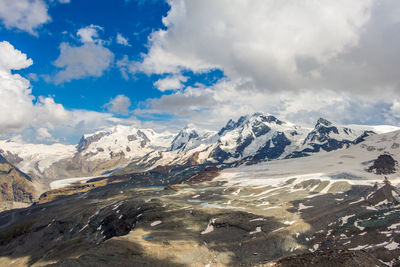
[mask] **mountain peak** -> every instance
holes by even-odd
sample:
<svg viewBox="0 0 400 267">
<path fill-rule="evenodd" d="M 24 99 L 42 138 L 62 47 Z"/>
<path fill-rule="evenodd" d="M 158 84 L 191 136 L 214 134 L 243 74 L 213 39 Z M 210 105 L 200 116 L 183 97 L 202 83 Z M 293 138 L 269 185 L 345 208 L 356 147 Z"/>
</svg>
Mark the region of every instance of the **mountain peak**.
<svg viewBox="0 0 400 267">
<path fill-rule="evenodd" d="M 325 126 L 331 126 L 332 124 L 333 123 L 323 118 L 319 118 L 317 121 L 316 126 L 320 125 Z"/>
<path fill-rule="evenodd" d="M 232 120 L 229 120 L 225 127 L 222 128 L 218 133 L 218 135 L 222 136 L 225 132 L 241 127 L 247 124 L 262 123 L 274 123 L 278 125 L 281 125 L 285 123 L 274 116 L 268 113 L 261 112 L 257 112 L 251 115 L 241 116 L 236 122 L 231 119 Z"/>
<path fill-rule="evenodd" d="M 170 149 L 170 151 L 179 149 L 185 146 L 185 143 L 186 145 L 188 141 L 194 138 L 198 138 L 200 136 L 199 135 L 196 130 L 192 126 L 194 125 L 187 125 L 176 135 L 172 142 L 169 151 Z"/>
</svg>

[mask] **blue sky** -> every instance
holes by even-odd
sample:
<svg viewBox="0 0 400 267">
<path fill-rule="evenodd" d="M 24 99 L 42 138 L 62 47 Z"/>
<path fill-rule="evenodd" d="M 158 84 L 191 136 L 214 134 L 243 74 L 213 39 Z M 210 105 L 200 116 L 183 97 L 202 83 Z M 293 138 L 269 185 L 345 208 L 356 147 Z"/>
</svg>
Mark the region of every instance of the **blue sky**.
<svg viewBox="0 0 400 267">
<path fill-rule="evenodd" d="M 350 5 L 345 0 L 316 2 L 291 0 L 283 2 L 272 0 L 242 1 L 238 0 L 200 1 L 178 0 L 113 0 L 0 0 L 0 78 L 0 110 L 4 115 L 0 122 L 0 135 L 4 138 L 16 138 L 31 142 L 76 142 L 82 134 L 119 124 L 135 124 L 139 127 L 175 131 L 189 123 L 201 128 L 219 129 L 228 119 L 255 112 L 266 112 L 299 124 L 312 125 L 320 116 L 344 124 L 399 124 L 400 116 L 399 78 L 398 74 L 400 38 L 400 4 L 396 1 L 363 0 Z"/>
<path fill-rule="evenodd" d="M 140 53 L 146 53 L 147 49 L 146 45 L 148 36 L 151 32 L 162 27 L 161 17 L 166 15 L 169 7 L 164 1 L 132 1 L 116 0 L 111 2 L 107 0 L 96 1 L 95 6 L 91 0 L 84 0 L 80 1 L 72 1 L 68 4 L 54 4 L 49 10 L 52 21 L 37 30 L 39 36 L 34 36 L 28 33 L 2 28 L 0 32 L 3 39 L 9 41 L 16 48 L 27 54 L 35 62 L 32 66 L 19 72 L 25 75 L 32 73 L 39 75 L 53 75 L 59 69 L 52 64 L 60 55 L 59 46 L 61 42 L 67 42 L 79 46 L 79 42 L 76 38 L 76 33 L 79 29 L 92 25 L 98 25 L 104 28 L 100 33 L 101 38 L 111 42 L 105 46 L 115 54 L 116 60 L 127 53 L 133 58 L 140 59 Z M 70 109 L 88 109 L 98 111 L 104 111 L 103 105 L 118 94 L 123 94 L 131 98 L 133 105 L 150 97 L 158 97 L 161 93 L 153 87 L 154 77 L 138 74 L 137 79 L 124 80 L 121 76 L 120 70 L 112 67 L 105 71 L 101 77 L 89 77 L 59 84 L 48 82 L 41 78 L 37 81 L 31 80 L 34 96 L 45 95 L 52 95 L 55 101 Z M 130 46 L 119 45 L 115 40 L 118 32 L 129 40 Z"/>
<path fill-rule="evenodd" d="M 79 47 L 80 43 L 76 34 L 78 30 L 93 25 L 103 27 L 99 31 L 99 38 L 107 42 L 104 46 L 114 53 L 115 62 L 128 54 L 131 59 L 139 61 L 142 53 L 148 52 L 148 38 L 152 31 L 156 31 L 165 28 L 162 22 L 162 17 L 166 15 L 170 7 L 165 1 L 136 1 L 114 0 L 111 5 L 109 0 L 98 0 L 94 5 L 92 0 L 83 0 L 81 1 L 72 1 L 67 4 L 51 3 L 49 8 L 50 22 L 37 29 L 37 36 L 18 30 L 12 30 L 2 27 L 0 33 L 3 39 L 13 44 L 16 49 L 23 51 L 33 60 L 35 64 L 18 72 L 27 77 L 33 72 L 39 79 L 30 79 L 34 96 L 52 96 L 57 103 L 62 103 L 66 109 L 85 109 L 102 112 L 107 109 L 103 106 L 117 95 L 121 94 L 130 98 L 132 104 L 130 110 L 135 109 L 139 103 L 147 99 L 160 97 L 163 93 L 156 88 L 152 83 L 167 75 L 150 75 L 137 72 L 133 78 L 125 79 L 113 61 L 100 77 L 86 77 L 58 83 L 46 80 L 46 76 L 54 76 L 59 70 L 53 63 L 59 57 L 60 51 L 59 47 L 62 41 Z M 209 84 L 222 76 L 221 72 L 214 71 L 195 75 L 187 70 L 184 75 L 190 77 L 184 84 L 192 85 L 198 82 Z M 117 43 L 117 34 L 121 35 L 127 40 L 129 45 L 122 45 Z M 115 114 L 123 117 L 127 114 Z"/>
</svg>

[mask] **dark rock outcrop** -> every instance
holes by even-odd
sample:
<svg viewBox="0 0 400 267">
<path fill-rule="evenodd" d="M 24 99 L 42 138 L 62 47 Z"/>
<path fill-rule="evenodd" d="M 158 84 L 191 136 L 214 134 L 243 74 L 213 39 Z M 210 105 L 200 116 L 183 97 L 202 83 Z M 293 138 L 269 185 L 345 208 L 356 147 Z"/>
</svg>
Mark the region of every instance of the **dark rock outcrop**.
<svg viewBox="0 0 400 267">
<path fill-rule="evenodd" d="M 79 153 L 83 151 L 88 148 L 91 143 L 98 141 L 105 136 L 109 135 L 109 133 L 105 132 L 99 132 L 88 137 L 82 136 L 77 146 L 77 150 Z"/>
<path fill-rule="evenodd" d="M 395 173 L 395 170 L 396 162 L 391 155 L 385 154 L 383 154 L 379 156 L 378 157 L 373 163 L 373 165 L 368 168 L 369 173 L 370 172 L 373 172 L 377 174 L 390 174 Z"/>
</svg>

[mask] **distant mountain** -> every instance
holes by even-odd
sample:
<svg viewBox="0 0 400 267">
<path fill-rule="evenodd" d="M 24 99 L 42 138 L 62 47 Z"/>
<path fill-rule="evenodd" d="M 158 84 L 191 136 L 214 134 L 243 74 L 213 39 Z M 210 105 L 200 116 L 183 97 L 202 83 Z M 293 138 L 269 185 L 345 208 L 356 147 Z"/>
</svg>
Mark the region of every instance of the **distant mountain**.
<svg viewBox="0 0 400 267">
<path fill-rule="evenodd" d="M 169 149 L 171 151 L 179 149 L 183 149 L 187 148 L 185 146 L 194 139 L 198 139 L 199 138 L 199 134 L 197 132 L 194 128 L 190 128 L 187 126 L 178 133 L 173 140 Z"/>
<path fill-rule="evenodd" d="M 84 135 L 76 146 L 59 144 L 48 145 L 36 144 L 26 144 L 17 142 L 10 140 L 4 141 L 0 141 L 0 153 L 12 163 L 31 176 L 45 178 L 51 180 L 56 180 L 64 178 L 88 176 L 94 176 L 99 175 L 127 164 L 132 160 L 141 158 L 153 151 L 167 149 L 170 145 L 174 135 L 170 133 L 157 133 L 150 129 L 138 129 L 134 127 L 120 125 L 111 128 L 93 133 Z"/>
<path fill-rule="evenodd" d="M 327 152 L 349 146 L 354 143 L 360 142 L 367 136 L 373 134 L 372 130 L 367 132 L 359 127 L 356 130 L 334 124 L 324 119 L 319 119 L 313 129 L 286 122 L 266 113 L 257 113 L 240 117 L 237 121 L 231 120 L 217 132 L 209 131 L 203 131 L 187 126 L 175 135 L 169 132 L 159 133 L 150 129 L 139 129 L 135 127 L 119 125 L 111 128 L 84 135 L 76 146 L 59 144 L 49 145 L 22 144 L 11 140 L 5 141 L 0 141 L 0 153 L 10 162 L 32 177 L 39 177 L 51 180 L 74 177 L 95 176 L 121 169 L 123 173 L 149 170 L 158 166 L 210 164 L 233 163 L 243 161 L 255 161 L 299 157 L 306 156 L 323 151 Z"/>
<path fill-rule="evenodd" d="M 176 135 L 170 148 L 165 151 L 155 151 L 136 161 L 131 162 L 123 172 L 127 172 L 150 169 L 159 166 L 213 163 L 213 164 L 230 163 L 244 161 L 256 161 L 300 157 L 323 151 L 327 152 L 347 147 L 374 133 L 360 129 L 356 130 L 334 124 L 324 119 L 320 118 L 313 129 L 308 128 L 282 121 L 272 115 L 263 113 L 254 113 L 256 114 L 241 117 L 236 121 L 231 120 L 221 129 L 217 132 L 207 132 L 201 135 L 195 129 L 186 127 Z"/>
<path fill-rule="evenodd" d="M 165 149 L 169 147 L 174 134 L 166 133 L 161 134 L 149 129 L 139 129 L 132 127 L 119 125 L 112 128 L 83 136 L 77 146 L 77 152 L 87 156 L 91 158 L 91 160 L 100 159 L 109 159 L 118 156 L 120 156 L 132 159 L 142 157 L 148 153 L 160 149 Z"/>
</svg>

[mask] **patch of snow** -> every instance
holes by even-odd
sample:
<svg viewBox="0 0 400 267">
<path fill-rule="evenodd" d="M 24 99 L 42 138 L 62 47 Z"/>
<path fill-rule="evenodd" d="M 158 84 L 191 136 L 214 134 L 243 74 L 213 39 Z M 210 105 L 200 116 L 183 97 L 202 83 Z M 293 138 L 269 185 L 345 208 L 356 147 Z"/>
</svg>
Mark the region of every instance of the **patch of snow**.
<svg viewBox="0 0 400 267">
<path fill-rule="evenodd" d="M 354 214 L 352 215 L 348 215 L 341 218 L 340 219 L 342 222 L 341 226 L 342 225 L 343 225 L 347 223 L 349 218 L 353 217 L 356 215 Z"/>
<path fill-rule="evenodd" d="M 61 188 L 74 184 L 81 183 L 85 183 L 89 180 L 96 178 L 103 177 L 101 176 L 95 176 L 91 177 L 86 177 L 74 178 L 70 178 L 59 180 L 54 181 L 50 183 L 50 188 L 53 189 L 57 189 Z"/>
<path fill-rule="evenodd" d="M 298 209 L 298 211 L 305 210 L 306 209 L 313 208 L 313 206 L 307 206 L 302 203 L 300 203 Z"/>
<path fill-rule="evenodd" d="M 214 218 L 210 220 L 205 230 L 201 232 L 202 235 L 205 234 L 212 232 L 214 229 L 213 225 L 211 224 L 215 223 L 216 219 Z"/>
<path fill-rule="evenodd" d="M 355 227 L 362 231 L 366 228 L 358 225 L 359 221 L 355 221 L 354 224 Z"/>
<path fill-rule="evenodd" d="M 394 230 L 397 229 L 400 225 L 400 223 L 395 223 L 397 224 L 393 224 L 387 228 L 390 230 Z"/>
<path fill-rule="evenodd" d="M 286 225 L 291 225 L 295 223 L 297 221 L 284 221 L 283 223 Z"/>
<path fill-rule="evenodd" d="M 367 247 L 367 245 L 360 245 L 354 248 L 349 248 L 349 250 L 359 250 L 363 249 Z"/>
<path fill-rule="evenodd" d="M 256 231 L 249 232 L 250 235 L 255 234 L 261 232 L 261 227 L 259 226 L 257 226 L 255 230 Z"/>
<path fill-rule="evenodd" d="M 364 198 L 362 198 L 358 200 L 350 203 L 348 204 L 350 205 L 358 203 L 364 201 Z"/>
<path fill-rule="evenodd" d="M 258 221 L 262 221 L 265 219 L 263 218 L 258 218 L 250 220 L 250 222 Z"/>
<path fill-rule="evenodd" d="M 241 189 L 239 188 L 238 190 L 232 193 L 232 195 L 238 195 L 240 193 Z"/>
<path fill-rule="evenodd" d="M 389 204 L 389 201 L 386 199 L 380 202 L 375 205 L 376 206 L 386 205 Z"/>
<path fill-rule="evenodd" d="M 263 208 L 263 210 L 276 209 L 281 207 L 278 206 L 273 206 L 271 207 Z"/>
<path fill-rule="evenodd" d="M 158 225 L 162 223 L 162 221 L 158 220 L 153 222 L 149 225 L 152 227 Z"/>
</svg>

